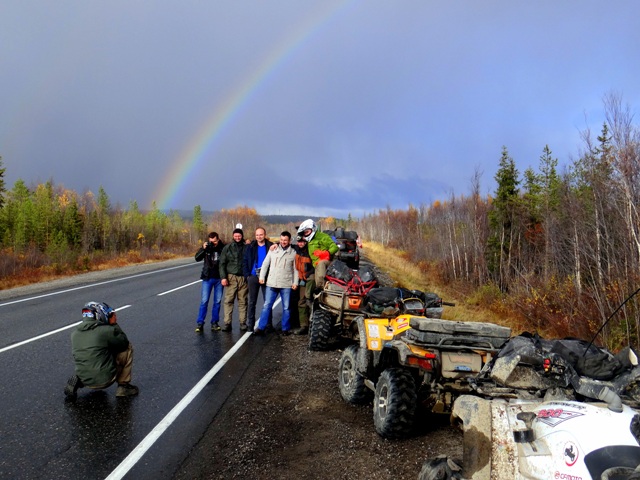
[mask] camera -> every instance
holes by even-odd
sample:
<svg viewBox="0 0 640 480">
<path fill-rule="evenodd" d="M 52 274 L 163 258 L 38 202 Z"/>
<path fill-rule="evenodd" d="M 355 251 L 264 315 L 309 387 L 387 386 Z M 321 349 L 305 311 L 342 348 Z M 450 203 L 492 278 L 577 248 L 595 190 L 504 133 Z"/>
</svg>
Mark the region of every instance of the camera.
<svg viewBox="0 0 640 480">
<path fill-rule="evenodd" d="M 256 268 L 255 270 L 255 274 L 256 276 L 260 276 L 260 274 L 261 268 Z"/>
</svg>

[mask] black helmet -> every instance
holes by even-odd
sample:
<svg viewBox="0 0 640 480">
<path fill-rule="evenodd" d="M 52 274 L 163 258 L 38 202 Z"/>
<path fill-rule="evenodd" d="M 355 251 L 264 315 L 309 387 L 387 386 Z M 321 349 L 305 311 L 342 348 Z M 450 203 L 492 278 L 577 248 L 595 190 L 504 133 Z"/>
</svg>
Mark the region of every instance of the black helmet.
<svg viewBox="0 0 640 480">
<path fill-rule="evenodd" d="M 95 319 L 98 323 L 107 325 L 109 322 L 109 318 L 114 314 L 115 310 L 105 303 L 101 303 L 93 301 L 86 303 L 82 310 L 82 314 L 83 318 L 91 318 Z"/>
</svg>

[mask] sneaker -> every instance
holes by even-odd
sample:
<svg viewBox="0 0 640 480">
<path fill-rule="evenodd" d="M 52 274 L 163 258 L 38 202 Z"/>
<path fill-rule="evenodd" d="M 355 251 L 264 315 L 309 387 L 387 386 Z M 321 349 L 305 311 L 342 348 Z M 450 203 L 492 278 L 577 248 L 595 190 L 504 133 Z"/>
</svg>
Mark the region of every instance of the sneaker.
<svg viewBox="0 0 640 480">
<path fill-rule="evenodd" d="M 203 324 L 198 324 L 195 330 L 196 333 L 203 333 Z"/>
<path fill-rule="evenodd" d="M 308 333 L 308 327 L 301 327 L 299 328 L 294 330 L 293 333 L 293 334 L 298 335 L 307 335 Z"/>
<path fill-rule="evenodd" d="M 221 331 L 226 332 L 231 332 L 232 330 L 231 324 L 225 324 L 221 329 Z"/>
<path fill-rule="evenodd" d="M 245 324 L 241 324 L 240 327 L 240 331 L 246 331 L 248 330 L 248 326 Z"/>
<path fill-rule="evenodd" d="M 83 386 L 82 382 L 77 375 L 74 375 L 68 379 L 67 384 L 64 389 L 64 393 L 66 397 L 66 399 L 71 401 L 75 401 L 77 397 L 77 390 Z"/>
<path fill-rule="evenodd" d="M 211 324 L 211 330 L 212 332 L 216 332 L 221 330 L 221 328 L 217 322 Z"/>
<path fill-rule="evenodd" d="M 117 389 L 116 392 L 116 397 L 124 397 L 138 395 L 139 391 L 138 387 L 128 383 L 124 383 L 126 384 L 119 384 Z"/>
</svg>

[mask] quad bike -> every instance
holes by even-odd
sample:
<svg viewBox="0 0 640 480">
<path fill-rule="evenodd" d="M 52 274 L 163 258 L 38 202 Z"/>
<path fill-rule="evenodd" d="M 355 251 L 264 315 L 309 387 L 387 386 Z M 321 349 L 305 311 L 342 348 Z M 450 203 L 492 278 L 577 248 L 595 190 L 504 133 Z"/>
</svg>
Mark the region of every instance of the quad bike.
<svg viewBox="0 0 640 480">
<path fill-rule="evenodd" d="M 463 460 L 458 462 L 445 458 L 430 459 L 424 463 L 418 480 L 483 479 L 635 479 L 640 479 L 640 416 L 637 409 L 640 405 L 640 371 L 637 354 L 628 347 L 616 355 L 576 339 L 552 340 L 520 336 L 513 338 L 483 370 L 470 382 L 473 387 L 472 395 L 460 396 L 454 403 L 451 419 L 463 429 Z"/>
<path fill-rule="evenodd" d="M 357 270 L 350 269 L 342 262 L 338 260 L 333 262 L 327 273 L 324 288 L 314 296 L 310 322 L 309 343 L 309 350 L 327 350 L 339 340 L 359 341 L 361 330 L 355 320 L 360 317 L 391 317 L 402 313 L 439 318 L 443 311 L 443 305 L 454 306 L 453 302 L 444 302 L 437 294 L 389 287 L 378 287 L 373 271 L 364 266 Z M 385 292 L 391 295 L 389 303 L 378 304 L 373 300 L 379 292 Z"/>
<path fill-rule="evenodd" d="M 342 227 L 338 227 L 333 230 L 324 230 L 324 233 L 330 235 L 339 248 L 337 255 L 337 258 L 346 263 L 351 268 L 356 270 L 359 268 L 360 258 L 360 253 L 357 241 L 359 235 L 354 231 L 347 231 Z"/>
<path fill-rule="evenodd" d="M 386 438 L 401 438 L 407 436 L 413 429 L 419 405 L 434 413 L 450 413 L 455 399 L 473 390 L 466 379 L 479 373 L 484 365 L 489 362 L 511 335 L 511 329 L 487 323 L 453 321 L 403 314 L 393 318 L 367 318 L 362 316 L 353 320 L 359 329 L 359 344 L 350 345 L 344 350 L 340 360 L 338 377 L 340 393 L 345 401 L 356 404 L 366 404 L 373 398 L 373 412 L 375 431 Z"/>
</svg>

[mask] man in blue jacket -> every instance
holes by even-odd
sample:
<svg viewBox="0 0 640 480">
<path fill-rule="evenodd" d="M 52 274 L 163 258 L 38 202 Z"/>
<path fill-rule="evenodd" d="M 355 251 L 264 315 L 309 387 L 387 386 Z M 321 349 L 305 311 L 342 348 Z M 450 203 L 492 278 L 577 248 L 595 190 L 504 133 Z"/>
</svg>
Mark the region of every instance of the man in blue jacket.
<svg viewBox="0 0 640 480">
<path fill-rule="evenodd" d="M 256 323 L 256 307 L 258 294 L 261 290 L 263 297 L 263 303 L 265 300 L 266 285 L 261 285 L 259 282 L 260 271 L 264 260 L 273 243 L 266 237 L 266 231 L 262 226 L 255 229 L 255 240 L 246 246 L 244 253 L 243 264 L 243 272 L 248 284 L 248 302 L 247 325 L 249 331 L 253 331 Z M 273 330 L 271 314 L 269 317 L 268 326 Z"/>
</svg>

